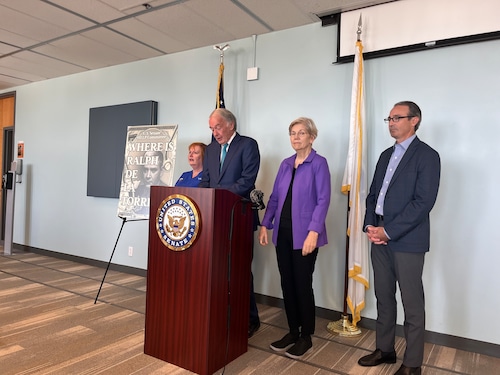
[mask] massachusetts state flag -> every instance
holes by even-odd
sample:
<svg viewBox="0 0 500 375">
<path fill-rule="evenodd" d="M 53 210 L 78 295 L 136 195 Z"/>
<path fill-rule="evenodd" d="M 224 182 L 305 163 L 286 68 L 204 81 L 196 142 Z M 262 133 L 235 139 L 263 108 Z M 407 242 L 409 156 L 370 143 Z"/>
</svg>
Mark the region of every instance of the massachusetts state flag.
<svg viewBox="0 0 500 375">
<path fill-rule="evenodd" d="M 362 228 L 365 214 L 367 190 L 368 186 L 366 164 L 365 122 L 364 97 L 363 49 L 362 42 L 358 40 L 356 44 L 352 89 L 350 121 L 349 147 L 341 191 L 349 196 L 349 212 L 347 233 L 348 237 L 348 285 L 347 302 L 352 315 L 352 325 L 356 326 L 361 318 L 360 313 L 365 306 L 365 291 L 369 286 L 369 242 Z"/>
</svg>

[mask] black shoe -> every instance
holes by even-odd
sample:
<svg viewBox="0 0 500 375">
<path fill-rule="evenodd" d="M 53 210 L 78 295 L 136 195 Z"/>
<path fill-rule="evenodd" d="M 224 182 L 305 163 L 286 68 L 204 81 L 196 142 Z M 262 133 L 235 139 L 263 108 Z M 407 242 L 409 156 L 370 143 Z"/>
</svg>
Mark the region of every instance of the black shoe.
<svg viewBox="0 0 500 375">
<path fill-rule="evenodd" d="M 283 338 L 270 344 L 270 348 L 275 351 L 280 352 L 286 351 L 288 349 L 297 342 L 299 338 L 298 334 L 294 335 L 290 333 L 287 333 Z"/>
<path fill-rule="evenodd" d="M 255 322 L 257 323 L 250 323 L 248 331 L 248 338 L 251 338 L 254 334 L 260 327 L 260 321 Z"/>
<path fill-rule="evenodd" d="M 303 357 L 312 347 L 312 342 L 310 338 L 309 339 L 303 338 L 305 337 L 300 337 L 294 345 L 286 351 L 285 355 L 291 358 L 295 359 L 299 359 Z"/>
<path fill-rule="evenodd" d="M 401 366 L 397 372 L 393 375 L 421 375 L 421 367 L 406 367 L 405 365 L 401 365 Z"/>
<path fill-rule="evenodd" d="M 362 366 L 376 366 L 380 364 L 387 363 L 396 363 L 396 351 L 388 352 L 383 352 L 379 349 L 376 349 L 374 352 L 359 359 L 358 364 Z"/>
</svg>

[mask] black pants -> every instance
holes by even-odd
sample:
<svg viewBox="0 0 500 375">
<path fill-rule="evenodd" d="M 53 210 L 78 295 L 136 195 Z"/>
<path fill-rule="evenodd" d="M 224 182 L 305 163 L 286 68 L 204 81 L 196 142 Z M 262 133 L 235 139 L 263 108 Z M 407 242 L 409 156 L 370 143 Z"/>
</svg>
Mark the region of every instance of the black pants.
<svg viewBox="0 0 500 375">
<path fill-rule="evenodd" d="M 315 330 L 315 303 L 312 285 L 314 268 L 318 252 L 317 248 L 310 254 L 303 256 L 301 249 L 293 250 L 293 244 L 292 231 L 291 226 L 280 226 L 278 234 L 276 250 L 278 266 L 281 277 L 281 284 L 285 308 L 290 332 L 294 333 L 301 332 L 301 336 L 312 335 Z"/>
</svg>

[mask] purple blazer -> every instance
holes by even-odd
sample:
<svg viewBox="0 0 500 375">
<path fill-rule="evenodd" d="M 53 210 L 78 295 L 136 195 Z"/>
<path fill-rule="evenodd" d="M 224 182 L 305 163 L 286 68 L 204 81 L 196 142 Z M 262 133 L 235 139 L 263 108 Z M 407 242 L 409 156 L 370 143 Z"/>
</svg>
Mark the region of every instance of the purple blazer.
<svg viewBox="0 0 500 375">
<path fill-rule="evenodd" d="M 320 247 L 328 243 L 325 222 L 330 202 L 331 188 L 330 174 L 327 160 L 321 156 L 313 149 L 304 162 L 296 170 L 292 192 L 292 213 L 293 249 L 301 249 L 309 231 L 315 231 L 319 233 L 317 246 Z M 296 155 L 283 160 L 278 171 L 272 192 L 261 224 L 268 229 L 273 229 L 272 241 L 276 246 L 280 219 L 283 206 L 291 181 Z"/>
</svg>

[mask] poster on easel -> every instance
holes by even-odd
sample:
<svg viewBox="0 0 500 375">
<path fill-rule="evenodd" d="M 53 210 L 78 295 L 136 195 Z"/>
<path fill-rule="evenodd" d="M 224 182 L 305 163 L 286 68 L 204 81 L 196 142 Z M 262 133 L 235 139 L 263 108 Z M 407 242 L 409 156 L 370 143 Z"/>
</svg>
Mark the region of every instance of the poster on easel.
<svg viewBox="0 0 500 375">
<path fill-rule="evenodd" d="M 122 174 L 118 208 L 118 217 L 132 219 L 149 219 L 150 186 L 172 186 L 176 152 L 177 134 L 178 125 L 141 125 L 139 126 L 129 126 L 127 130 L 127 137 L 125 149 L 124 165 Z"/>
</svg>

